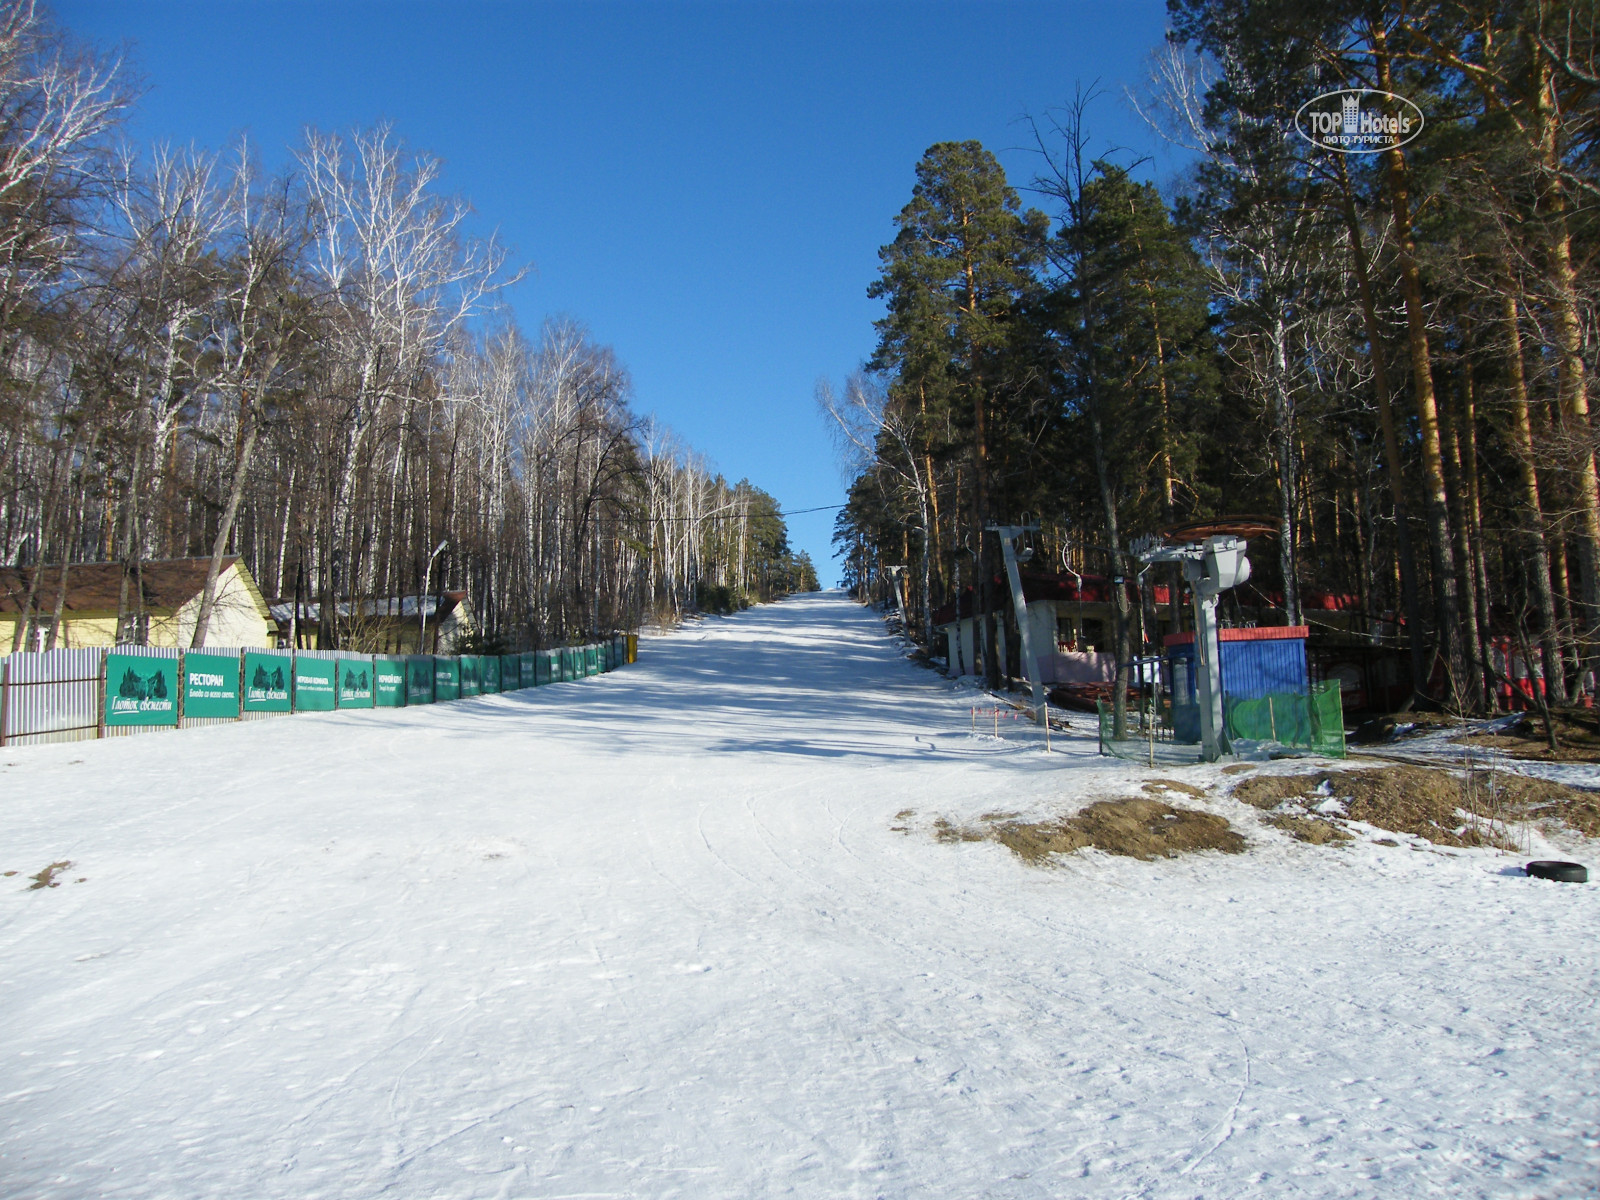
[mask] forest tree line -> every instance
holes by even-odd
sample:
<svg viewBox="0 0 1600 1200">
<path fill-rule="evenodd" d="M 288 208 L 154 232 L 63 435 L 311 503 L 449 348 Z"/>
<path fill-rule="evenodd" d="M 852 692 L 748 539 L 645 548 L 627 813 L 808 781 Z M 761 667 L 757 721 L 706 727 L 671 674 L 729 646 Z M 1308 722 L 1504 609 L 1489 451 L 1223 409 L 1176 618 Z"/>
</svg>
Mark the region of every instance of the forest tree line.
<svg viewBox="0 0 1600 1200">
<path fill-rule="evenodd" d="M 547 645 L 705 607 L 724 610 L 817 584 L 809 559 L 791 554 L 777 502 L 747 482 L 730 484 L 668 430 L 633 413 L 627 369 L 574 320 L 550 320 L 532 337 L 516 326 L 503 295 L 523 274 L 502 244 L 473 234 L 468 205 L 440 190 L 442 164 L 382 126 L 342 136 L 309 131 L 284 172 L 263 174 L 247 141 L 224 153 L 129 146 L 119 126 L 135 99 L 121 63 L 77 44 L 32 0 L 0 3 L 0 556 L 31 571 L 12 650 L 54 648 L 74 563 L 121 562 L 118 641 L 142 642 L 141 563 L 204 556 L 212 562 L 194 645 L 204 645 L 219 564 L 239 554 L 267 595 L 319 606 L 319 645 L 360 649 L 369 602 L 461 589 L 471 596 L 485 649 Z"/>
<path fill-rule="evenodd" d="M 1043 208 L 1025 207 L 994 156 L 977 142 L 940 143 L 927 151 L 871 292 L 886 301 L 875 355 L 841 387 L 819 383 L 819 395 L 858 468 L 835 538 L 859 587 L 881 587 L 886 566 L 904 566 L 919 636 L 932 640 L 931 611 L 974 584 L 985 625 L 981 652 L 991 684 L 1006 670 L 995 654 L 1000 546 L 986 525 L 1034 518 L 1039 565 L 1133 577 L 1132 539 L 1191 520 L 1247 513 L 1273 517 L 1279 535 L 1251 543 L 1258 591 L 1272 595 L 1286 624 L 1301 624 L 1307 596 L 1333 595 L 1357 610 L 1374 640 L 1409 644 L 1413 681 L 1466 710 L 1492 708 L 1510 643 L 1541 671 L 1555 701 L 1591 689 L 1600 642 L 1600 499 L 1589 401 L 1596 349 L 1597 33 L 1593 0 L 1296 3 L 1291 0 L 1168 0 L 1171 31 L 1133 100 L 1153 129 L 1192 156 L 1193 166 L 1164 196 L 1124 154 L 1093 152 L 1094 87 L 1032 126 L 1040 167 L 1028 184 Z M 1403 96 L 1426 116 L 1422 134 L 1404 146 L 1359 155 L 1320 148 L 1296 132 L 1296 113 L 1313 98 L 1343 88 Z M 1113 647 L 1123 665 L 1132 655 L 1130 598 L 1118 592 Z"/>
</svg>

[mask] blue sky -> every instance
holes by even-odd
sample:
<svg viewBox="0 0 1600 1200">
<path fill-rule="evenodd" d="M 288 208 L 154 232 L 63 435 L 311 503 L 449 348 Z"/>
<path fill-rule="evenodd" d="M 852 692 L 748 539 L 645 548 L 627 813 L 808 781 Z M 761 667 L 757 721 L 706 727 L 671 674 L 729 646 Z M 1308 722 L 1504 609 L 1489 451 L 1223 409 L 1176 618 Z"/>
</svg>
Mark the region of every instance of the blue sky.
<svg viewBox="0 0 1600 1200">
<path fill-rule="evenodd" d="M 636 411 L 657 414 L 731 480 L 747 477 L 792 510 L 842 503 L 845 490 L 812 394 L 819 375 L 840 379 L 872 351 L 880 305 L 865 296 L 922 152 L 933 142 L 976 138 L 998 154 L 1014 184 L 1026 185 L 1038 168 L 1022 118 L 1062 105 L 1077 84 L 1098 81 L 1108 94 L 1089 114 L 1097 149 L 1115 145 L 1146 155 L 1159 149 L 1119 96 L 1123 85 L 1137 82 L 1166 25 L 1159 1 L 1085 3 L 533 3 L 397 0 L 388 3 L 65 0 L 54 5 L 61 24 L 106 49 L 122 44 L 147 89 L 128 128 L 133 139 L 219 147 L 248 131 L 269 167 L 283 162 L 307 125 L 338 132 L 388 119 L 409 143 L 446 160 L 445 189 L 472 201 L 483 233 L 494 228 L 534 270 L 509 296 L 521 325 L 534 333 L 547 315 L 573 315 L 614 348 L 634 377 Z M 825 583 L 832 582 L 831 511 L 791 516 L 791 543 L 812 553 Z"/>
</svg>

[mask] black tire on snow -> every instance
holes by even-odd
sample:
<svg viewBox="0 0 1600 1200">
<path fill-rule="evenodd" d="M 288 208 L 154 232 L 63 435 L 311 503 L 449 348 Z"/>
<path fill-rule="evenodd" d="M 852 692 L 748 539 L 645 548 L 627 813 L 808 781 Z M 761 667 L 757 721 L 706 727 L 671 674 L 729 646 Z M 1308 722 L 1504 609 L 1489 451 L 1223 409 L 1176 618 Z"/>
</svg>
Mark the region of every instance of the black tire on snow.
<svg viewBox="0 0 1600 1200">
<path fill-rule="evenodd" d="M 1572 862 L 1551 860 L 1542 860 L 1527 863 L 1525 869 L 1528 876 L 1554 881 L 1584 883 L 1588 882 L 1588 871 L 1584 865 Z"/>
</svg>

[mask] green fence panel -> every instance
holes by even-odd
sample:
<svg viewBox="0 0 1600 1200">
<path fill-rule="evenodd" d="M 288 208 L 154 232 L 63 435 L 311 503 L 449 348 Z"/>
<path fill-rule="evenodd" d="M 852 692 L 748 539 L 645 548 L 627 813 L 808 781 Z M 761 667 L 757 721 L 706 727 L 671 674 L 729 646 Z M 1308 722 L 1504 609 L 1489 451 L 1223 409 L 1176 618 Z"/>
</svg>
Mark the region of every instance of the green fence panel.
<svg viewBox="0 0 1600 1200">
<path fill-rule="evenodd" d="M 366 708 L 374 707 L 373 661 L 369 656 L 341 658 L 336 660 L 336 686 L 338 707 Z"/>
<path fill-rule="evenodd" d="M 238 655 L 191 652 L 184 656 L 183 679 L 184 718 L 238 718 L 240 711 L 240 659 Z"/>
<path fill-rule="evenodd" d="M 521 661 L 521 679 L 523 688 L 531 688 L 537 686 L 541 681 L 539 677 L 539 665 L 540 655 L 536 652 L 523 652 L 519 657 Z"/>
<path fill-rule="evenodd" d="M 1343 757 L 1345 753 L 1343 718 L 1337 681 L 1315 685 L 1308 693 L 1277 692 L 1246 700 L 1225 698 L 1225 724 L 1229 738 L 1278 743 L 1288 747 L 1309 749 L 1333 757 Z"/>
<path fill-rule="evenodd" d="M 561 681 L 572 681 L 578 678 L 581 665 L 581 650 L 574 647 L 566 647 L 562 649 Z"/>
<path fill-rule="evenodd" d="M 436 663 L 433 656 L 424 655 L 408 656 L 406 663 L 406 706 L 434 703 L 436 697 L 435 693 L 436 681 Z"/>
<path fill-rule="evenodd" d="M 105 723 L 109 726 L 173 726 L 177 725 L 178 663 L 176 658 L 161 658 L 111 653 L 106 658 Z"/>
<path fill-rule="evenodd" d="M 311 659 L 297 654 L 294 659 L 293 700 L 295 712 L 309 712 L 332 711 L 336 705 L 335 669 L 338 661 L 330 659 Z"/>
<path fill-rule="evenodd" d="M 481 691 L 479 668 L 480 664 L 478 657 L 471 655 L 459 656 L 459 695 L 463 698 L 479 695 Z"/>
<path fill-rule="evenodd" d="M 535 663 L 535 686 L 542 686 L 551 683 L 556 673 L 554 666 L 556 660 L 554 652 L 550 651 L 537 652 Z"/>
<path fill-rule="evenodd" d="M 1312 745 L 1318 752 L 1333 757 L 1345 757 L 1347 752 L 1341 687 L 1337 680 L 1329 680 L 1311 687 Z"/>
<path fill-rule="evenodd" d="M 496 655 L 480 656 L 480 691 L 486 695 L 497 694 L 503 690 L 501 658 Z"/>
<path fill-rule="evenodd" d="M 511 654 L 500 656 L 500 690 L 505 693 L 522 689 L 521 674 L 521 655 Z"/>
<path fill-rule="evenodd" d="M 373 661 L 373 698 L 375 707 L 391 708 L 404 706 L 406 702 L 406 685 L 407 673 L 404 661 L 390 658 L 375 657 Z"/>
<path fill-rule="evenodd" d="M 583 648 L 584 658 L 584 673 L 586 677 L 595 675 L 600 673 L 599 649 L 597 645 L 588 645 Z"/>
<path fill-rule="evenodd" d="M 461 694 L 461 684 L 460 661 L 455 658 L 443 656 L 435 656 L 433 660 L 434 670 L 434 698 L 436 702 L 452 701 L 459 698 Z"/>
<path fill-rule="evenodd" d="M 262 652 L 247 652 L 244 657 L 244 707 L 246 712 L 290 712 L 292 707 L 290 693 L 293 663 L 290 655 Z"/>
</svg>

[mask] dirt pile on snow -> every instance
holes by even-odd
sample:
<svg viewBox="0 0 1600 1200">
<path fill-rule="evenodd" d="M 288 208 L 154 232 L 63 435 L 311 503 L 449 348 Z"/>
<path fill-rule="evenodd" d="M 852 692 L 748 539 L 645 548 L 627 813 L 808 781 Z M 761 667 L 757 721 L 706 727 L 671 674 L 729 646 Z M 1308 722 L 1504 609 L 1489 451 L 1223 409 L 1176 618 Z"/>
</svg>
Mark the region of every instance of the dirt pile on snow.
<svg viewBox="0 0 1600 1200">
<path fill-rule="evenodd" d="M 1043 865 L 1051 855 L 1068 853 L 1091 847 L 1110 854 L 1150 860 L 1206 849 L 1240 854 L 1247 844 L 1220 816 L 1178 808 L 1153 799 L 1132 798 L 1100 800 L 1070 817 L 1041 822 L 1017 821 L 1008 814 L 990 814 L 982 828 L 959 828 L 941 820 L 935 827 L 940 840 L 995 840 L 1031 864 Z"/>
<path fill-rule="evenodd" d="M 1344 817 L 1383 829 L 1417 836 L 1442 845 L 1516 847 L 1508 823 L 1556 819 L 1590 836 L 1600 835 L 1600 804 L 1594 796 L 1551 781 L 1500 772 L 1471 771 L 1464 774 L 1408 765 L 1377 768 L 1325 771 L 1292 775 L 1259 775 L 1241 781 L 1230 792 L 1234 798 L 1272 813 L 1268 820 L 1301 840 L 1323 844 L 1348 838 L 1329 818 Z"/>
</svg>

